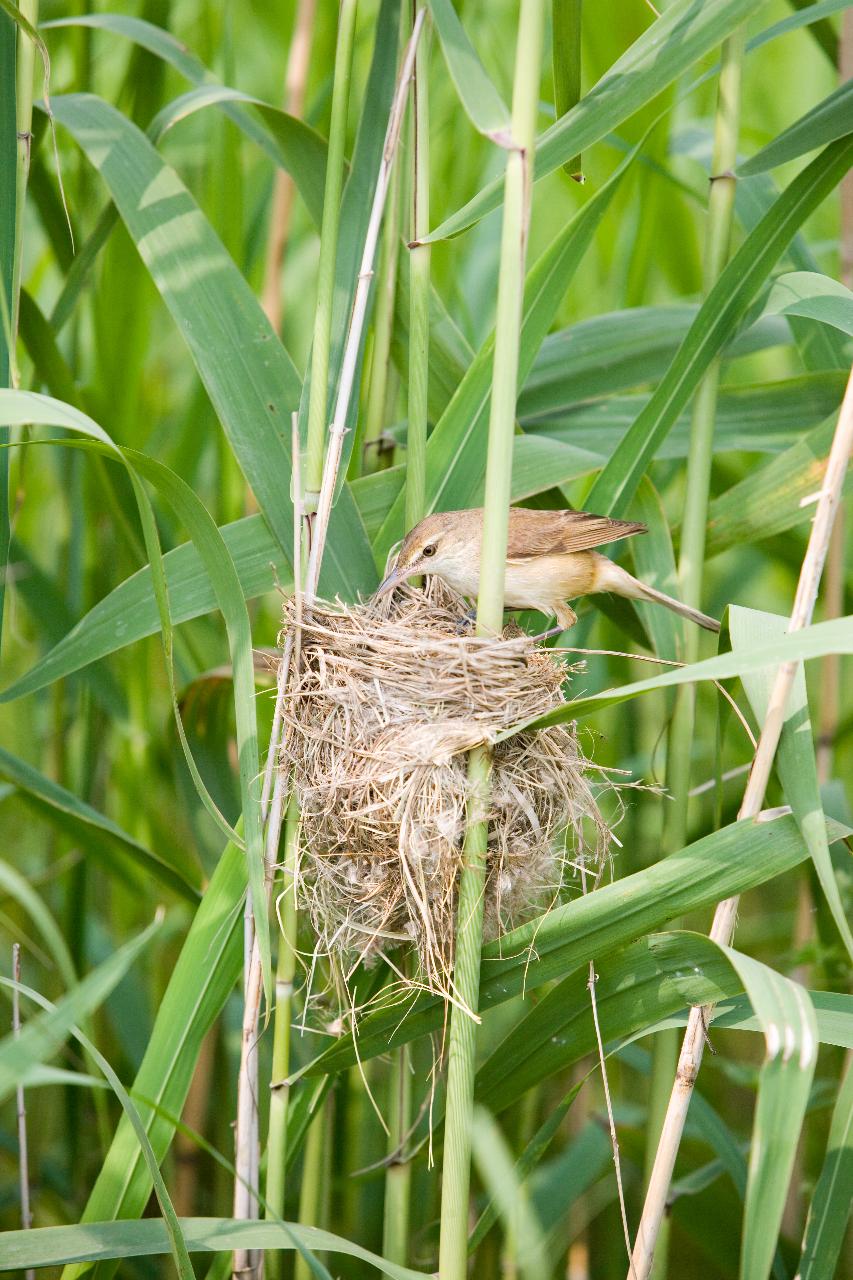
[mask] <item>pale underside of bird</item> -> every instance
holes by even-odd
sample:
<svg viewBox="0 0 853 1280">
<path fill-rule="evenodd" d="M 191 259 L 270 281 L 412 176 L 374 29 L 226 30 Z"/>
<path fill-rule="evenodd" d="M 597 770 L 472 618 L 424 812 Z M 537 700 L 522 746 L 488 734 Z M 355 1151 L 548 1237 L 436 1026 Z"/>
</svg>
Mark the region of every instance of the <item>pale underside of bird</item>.
<svg viewBox="0 0 853 1280">
<path fill-rule="evenodd" d="M 510 509 L 505 581 L 505 606 L 510 609 L 531 609 L 556 618 L 562 629 L 570 628 L 578 618 L 568 601 L 602 592 L 662 605 L 708 630 L 719 631 L 718 621 L 638 580 L 595 548 L 647 530 L 643 524 L 577 511 L 532 510 L 514 507 Z M 414 575 L 435 574 L 461 595 L 475 600 L 479 589 L 483 512 L 482 508 L 430 514 L 411 530 L 402 543 L 392 570 L 376 592 L 378 597 Z"/>
</svg>

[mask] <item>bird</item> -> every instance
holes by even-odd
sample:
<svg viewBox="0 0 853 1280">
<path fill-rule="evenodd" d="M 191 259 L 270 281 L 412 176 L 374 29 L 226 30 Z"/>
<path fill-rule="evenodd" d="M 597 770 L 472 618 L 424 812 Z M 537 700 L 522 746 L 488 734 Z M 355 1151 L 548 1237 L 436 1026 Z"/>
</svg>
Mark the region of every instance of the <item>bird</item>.
<svg viewBox="0 0 853 1280">
<path fill-rule="evenodd" d="M 538 510 L 510 507 L 504 600 L 508 609 L 530 609 L 555 618 L 563 631 L 576 623 L 577 615 L 567 601 L 606 591 L 629 599 L 660 604 L 707 630 L 718 632 L 721 625 L 714 619 L 635 578 L 627 570 L 595 549 L 600 546 L 647 531 L 646 525 L 575 510 Z M 434 513 L 423 518 L 404 538 L 391 571 L 373 595 L 376 600 L 414 575 L 435 574 L 460 595 L 474 600 L 478 594 L 483 523 L 483 508 Z"/>
</svg>

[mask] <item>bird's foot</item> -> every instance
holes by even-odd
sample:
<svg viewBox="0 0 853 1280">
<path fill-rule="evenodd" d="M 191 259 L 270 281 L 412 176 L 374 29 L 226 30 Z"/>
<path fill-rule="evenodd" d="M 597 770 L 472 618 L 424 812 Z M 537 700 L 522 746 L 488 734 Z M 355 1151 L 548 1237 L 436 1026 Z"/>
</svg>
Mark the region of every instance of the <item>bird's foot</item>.
<svg viewBox="0 0 853 1280">
<path fill-rule="evenodd" d="M 456 625 L 456 634 L 461 636 L 469 633 L 472 629 L 476 621 L 477 612 L 476 609 L 471 609 L 459 619 Z"/>
</svg>

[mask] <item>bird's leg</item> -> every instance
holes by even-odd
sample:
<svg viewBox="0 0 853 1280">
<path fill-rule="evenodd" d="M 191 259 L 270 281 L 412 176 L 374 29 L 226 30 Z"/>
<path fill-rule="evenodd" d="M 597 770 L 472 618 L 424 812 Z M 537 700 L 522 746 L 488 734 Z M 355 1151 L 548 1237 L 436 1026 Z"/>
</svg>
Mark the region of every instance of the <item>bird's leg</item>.
<svg viewBox="0 0 853 1280">
<path fill-rule="evenodd" d="M 561 629 L 567 630 L 574 626 L 577 621 L 577 614 L 567 603 L 563 603 L 555 607 L 555 615 Z"/>
</svg>

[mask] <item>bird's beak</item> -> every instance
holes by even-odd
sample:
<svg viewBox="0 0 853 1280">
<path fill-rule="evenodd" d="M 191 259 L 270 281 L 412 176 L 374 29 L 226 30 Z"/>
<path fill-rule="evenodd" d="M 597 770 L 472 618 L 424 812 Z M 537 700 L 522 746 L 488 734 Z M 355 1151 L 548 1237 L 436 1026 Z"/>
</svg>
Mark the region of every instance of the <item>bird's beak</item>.
<svg viewBox="0 0 853 1280">
<path fill-rule="evenodd" d="M 411 575 L 411 571 L 403 572 L 396 568 L 394 568 L 380 585 L 374 594 L 373 599 L 377 600 L 392 590 Z"/>
</svg>

